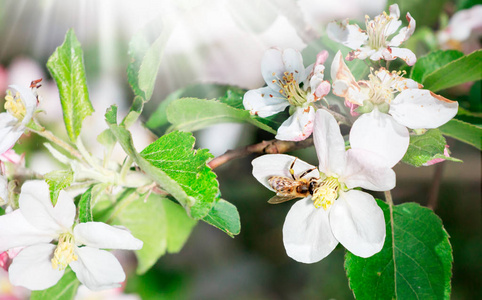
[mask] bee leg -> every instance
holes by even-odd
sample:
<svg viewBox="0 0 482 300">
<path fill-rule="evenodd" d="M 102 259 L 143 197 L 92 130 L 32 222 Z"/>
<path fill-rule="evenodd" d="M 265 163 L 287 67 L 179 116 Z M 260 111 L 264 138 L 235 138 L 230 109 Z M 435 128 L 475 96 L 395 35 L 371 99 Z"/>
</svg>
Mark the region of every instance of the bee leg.
<svg viewBox="0 0 482 300">
<path fill-rule="evenodd" d="M 303 178 L 305 176 L 309 173 L 313 171 L 314 170 L 316 170 L 316 166 L 315 168 L 309 169 L 303 172 L 299 177 L 299 178 Z"/>
<path fill-rule="evenodd" d="M 290 166 L 289 171 L 293 180 L 296 180 L 296 177 L 294 175 L 294 170 L 293 168 L 295 163 L 297 159 L 296 157 L 293 162 L 292 162 Z"/>
</svg>

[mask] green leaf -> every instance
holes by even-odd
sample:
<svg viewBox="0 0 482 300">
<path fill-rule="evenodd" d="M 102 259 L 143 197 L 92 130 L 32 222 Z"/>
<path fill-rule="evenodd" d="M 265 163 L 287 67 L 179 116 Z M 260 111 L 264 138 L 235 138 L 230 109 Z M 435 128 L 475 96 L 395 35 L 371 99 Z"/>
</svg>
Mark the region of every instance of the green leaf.
<svg viewBox="0 0 482 300">
<path fill-rule="evenodd" d="M 241 226 L 240 221 L 240 217 L 236 207 L 232 204 L 227 201 L 220 199 L 211 210 L 208 215 L 203 218 L 203 222 L 204 221 L 214 226 L 223 231 L 232 237 L 240 233 Z"/>
<path fill-rule="evenodd" d="M 140 274 L 144 273 L 153 266 L 158 259 L 167 252 L 171 253 L 175 253 L 179 252 L 187 240 L 196 222 L 188 217 L 182 207 L 175 203 L 158 195 L 151 194 L 144 202 L 138 198 L 124 206 L 121 211 L 119 211 L 114 220 L 114 224 L 122 225 L 129 229 L 134 236 L 143 241 L 143 248 L 139 250 L 135 251 L 138 261 L 137 273 Z"/>
<path fill-rule="evenodd" d="M 59 192 L 63 189 L 71 185 L 73 178 L 73 172 L 70 170 L 57 170 L 48 173 L 44 175 L 45 181 L 48 183 L 50 192 L 50 197 L 53 205 L 55 206 L 58 198 Z"/>
<path fill-rule="evenodd" d="M 450 157 L 446 157 L 444 153 L 446 141 L 438 129 L 432 129 L 421 135 L 414 135 L 410 136 L 410 143 L 407 151 L 405 155 L 402 159 L 403 162 L 414 166 L 419 167 L 423 165 L 429 161 L 438 158 L 442 158 L 447 160 L 456 161 L 460 162 L 460 160 Z"/>
<path fill-rule="evenodd" d="M 350 287 L 357 299 L 450 299 L 450 282 L 453 257 L 448 235 L 444 228 L 440 219 L 433 211 L 414 203 L 405 203 L 393 207 L 393 214 L 388 205 L 377 199 L 378 204 L 383 210 L 386 222 L 386 237 L 383 249 L 378 253 L 368 258 L 362 258 L 347 252 L 345 259 L 345 267 Z"/>
<path fill-rule="evenodd" d="M 39 291 L 32 291 L 30 298 L 32 300 L 67 300 L 74 299 L 75 296 L 80 283 L 77 279 L 75 273 L 68 267 L 65 271 L 63 276 L 57 284 L 45 290 Z"/>
<path fill-rule="evenodd" d="M 172 31 L 172 27 L 168 21 L 160 23 L 157 19 L 149 24 L 133 37 L 129 45 L 129 49 L 128 53 L 131 59 L 127 69 L 128 81 L 132 88 L 135 95 L 142 98 L 145 102 L 150 100 L 154 87 L 166 43 Z M 153 31 L 158 35 L 152 44 L 149 36 Z"/>
<path fill-rule="evenodd" d="M 183 98 L 172 102 L 167 109 L 167 115 L 169 122 L 173 125 L 172 129 L 174 130 L 193 131 L 201 129 L 214 124 L 226 122 L 248 122 L 262 129 L 271 133 L 276 134 L 276 130 L 262 122 L 255 117 L 251 116 L 248 110 L 238 109 L 216 100 L 211 100 L 192 98 Z"/>
<path fill-rule="evenodd" d="M 137 164 L 148 176 L 162 187 L 166 191 L 172 195 L 189 213 L 190 211 L 190 207 L 194 205 L 197 200 L 187 195 L 183 189 L 176 181 L 171 178 L 162 170 L 154 166 L 140 155 L 136 150 L 134 146 L 131 134 L 128 130 L 121 126 L 117 125 L 117 117 L 116 119 L 117 110 L 117 106 L 111 106 L 106 112 L 105 117 L 110 129 L 123 149 Z"/>
<path fill-rule="evenodd" d="M 482 50 L 477 50 L 470 54 L 462 57 L 449 63 L 426 76 L 425 77 L 423 82 L 424 88 L 434 92 L 468 82 L 482 79 Z"/>
<path fill-rule="evenodd" d="M 444 5 L 447 0 L 406 0 L 402 1 L 392 0 L 388 0 L 386 12 L 388 13 L 388 6 L 396 3 L 399 5 L 400 11 L 401 21 L 406 21 L 405 16 L 408 11 L 416 21 L 417 28 L 424 26 L 424 25 L 429 26 L 435 25 L 438 20 L 439 16 L 443 11 Z"/>
<path fill-rule="evenodd" d="M 47 67 L 55 80 L 60 94 L 60 98 L 63 112 L 65 126 L 69 137 L 72 142 L 75 142 L 81 130 L 82 122 L 86 116 L 91 115 L 94 110 L 90 101 L 87 87 L 83 59 L 83 53 L 80 44 L 75 35 L 74 31 L 71 28 L 67 33 L 63 44 L 57 48 L 47 62 Z"/>
<path fill-rule="evenodd" d="M 79 210 L 79 214 L 78 218 L 80 223 L 88 222 L 92 222 L 93 220 L 92 207 L 92 198 L 93 200 L 92 190 L 92 186 L 83 193 L 80 199 L 78 206 Z"/>
<path fill-rule="evenodd" d="M 410 78 L 420 83 L 424 82 L 425 77 L 430 74 L 453 61 L 458 59 L 465 55 L 461 52 L 456 50 L 440 50 L 435 52 L 430 53 L 422 57 L 418 58 L 411 71 Z"/>
<path fill-rule="evenodd" d="M 455 119 L 453 119 L 448 122 L 440 127 L 439 126 L 439 130 L 445 135 L 456 139 L 473 146 L 482 151 L 482 127 L 477 126 Z"/>
<path fill-rule="evenodd" d="M 208 214 L 217 199 L 219 193 L 218 184 L 215 173 L 207 166 L 207 161 L 214 157 L 205 149 L 193 150 L 195 139 L 191 133 L 183 132 L 173 132 L 163 136 L 141 151 L 140 155 L 153 166 L 164 172 L 181 186 L 187 195 L 195 199 L 195 203 L 190 208 L 190 215 L 194 218 L 202 218 Z"/>
</svg>

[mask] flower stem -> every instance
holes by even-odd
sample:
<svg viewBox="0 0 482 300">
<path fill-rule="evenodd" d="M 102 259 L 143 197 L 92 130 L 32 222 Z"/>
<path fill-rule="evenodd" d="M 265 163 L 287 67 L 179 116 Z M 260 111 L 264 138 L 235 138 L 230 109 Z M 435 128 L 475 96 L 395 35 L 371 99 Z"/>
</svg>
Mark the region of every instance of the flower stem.
<svg viewBox="0 0 482 300">
<path fill-rule="evenodd" d="M 82 161 L 84 161 L 82 154 L 66 142 L 54 136 L 52 132 L 47 130 L 35 130 L 31 128 L 29 128 L 29 130 L 45 138 L 51 142 L 57 145 L 65 150 L 70 153 L 77 158 Z"/>
</svg>

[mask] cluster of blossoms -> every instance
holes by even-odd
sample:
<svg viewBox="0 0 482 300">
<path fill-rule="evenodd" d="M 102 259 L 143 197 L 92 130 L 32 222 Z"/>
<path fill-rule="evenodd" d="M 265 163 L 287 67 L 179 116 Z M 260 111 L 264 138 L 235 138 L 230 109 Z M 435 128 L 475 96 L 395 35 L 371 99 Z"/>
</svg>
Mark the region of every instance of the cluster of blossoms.
<svg viewBox="0 0 482 300">
<path fill-rule="evenodd" d="M 38 105 L 37 89 L 39 81 L 33 81 L 31 89 L 11 85 L 5 98 L 5 112 L 0 114 L 0 206 L 5 207 L 6 214 L 0 217 L 0 252 L 2 256 L 2 267 L 8 270 L 10 281 L 13 285 L 26 287 L 31 290 L 43 290 L 56 284 L 63 275 L 67 267 L 71 268 L 81 283 L 91 290 L 98 290 L 119 287 L 125 279 L 125 274 L 117 258 L 109 252 L 101 249 L 116 249 L 137 250 L 142 248 L 143 243 L 124 228 L 113 226 L 100 222 L 90 222 L 78 223 L 76 206 L 73 198 L 64 191 L 60 191 L 55 206 L 52 202 L 48 184 L 42 180 L 28 180 L 23 183 L 19 197 L 14 192 L 15 182 L 7 180 L 5 162 L 17 165 L 22 164 L 22 157 L 17 155 L 12 148 L 27 128 L 33 118 Z"/>
<path fill-rule="evenodd" d="M 367 79 L 356 81 L 339 50 L 335 55 L 331 65 L 331 84 L 323 79 L 323 64 L 327 58 L 326 50 L 320 53 L 314 67 L 307 68 L 312 72 L 303 71 L 300 53 L 293 50 L 270 49 L 264 57 L 261 68 L 268 87 L 246 92 L 243 105 L 254 114 L 265 118 L 290 106 L 291 117 L 278 129 L 277 139 L 296 141 L 305 139 L 313 132 L 314 144 L 319 161 L 318 168 L 288 155 L 277 154 L 261 156 L 253 161 L 253 175 L 262 184 L 277 194 L 275 204 L 280 199 L 304 198 L 294 204 L 287 215 L 283 228 L 283 241 L 288 255 L 298 261 L 306 263 L 316 262 L 327 256 L 339 242 L 357 256 L 368 257 L 378 253 L 383 247 L 386 232 L 383 212 L 370 194 L 353 188 L 361 188 L 374 191 L 389 191 L 395 187 L 395 174 L 392 169 L 404 156 L 410 143 L 410 130 L 437 128 L 447 122 L 457 114 L 458 103 L 435 94 L 414 81 L 403 77 L 406 73 L 399 71 L 391 71 L 385 68 L 371 69 Z M 371 20 L 366 17 L 366 32 L 355 25 L 350 25 L 347 20 L 340 23 L 333 22 L 327 25 L 327 33 L 333 39 L 353 49 L 345 59 L 393 60 L 401 57 L 409 66 L 417 62 L 413 51 L 398 47 L 411 36 L 415 29 L 415 20 L 407 13 L 408 26 L 401 29 L 393 38 L 389 39 L 401 25 L 399 7 L 395 4 L 389 7 L 390 14 L 382 13 Z M 349 136 L 350 149 L 345 152 L 345 144 L 336 120 L 326 107 L 314 104 L 329 93 L 330 86 L 333 94 L 344 99 L 354 121 Z M 274 183 L 279 177 L 284 181 L 283 185 Z"/>
</svg>

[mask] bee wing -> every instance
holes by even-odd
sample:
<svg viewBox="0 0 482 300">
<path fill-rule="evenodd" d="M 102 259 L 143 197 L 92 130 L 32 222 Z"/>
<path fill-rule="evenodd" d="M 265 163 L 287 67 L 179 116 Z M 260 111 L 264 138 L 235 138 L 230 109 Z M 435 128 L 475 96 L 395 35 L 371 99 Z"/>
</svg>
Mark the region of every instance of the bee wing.
<svg viewBox="0 0 482 300">
<path fill-rule="evenodd" d="M 296 198 L 301 198 L 297 196 L 284 196 L 276 195 L 274 196 L 268 200 L 268 203 L 273 204 L 277 204 L 285 202 Z"/>
</svg>

